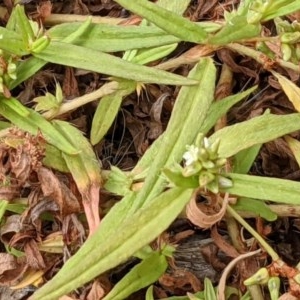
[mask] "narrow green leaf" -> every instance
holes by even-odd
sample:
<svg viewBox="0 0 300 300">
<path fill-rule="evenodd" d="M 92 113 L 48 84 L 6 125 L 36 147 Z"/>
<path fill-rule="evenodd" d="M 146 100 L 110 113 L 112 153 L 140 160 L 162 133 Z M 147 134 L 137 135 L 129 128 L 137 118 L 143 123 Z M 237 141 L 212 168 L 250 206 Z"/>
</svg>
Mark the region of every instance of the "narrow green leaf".
<svg viewBox="0 0 300 300">
<path fill-rule="evenodd" d="M 12 126 L 11 123 L 3 121 L 0 121 L 0 130 L 8 128 Z"/>
<path fill-rule="evenodd" d="M 205 278 L 204 281 L 204 298 L 207 299 L 212 300 L 216 300 L 217 298 L 216 293 L 212 284 L 211 280 L 207 278 Z"/>
<path fill-rule="evenodd" d="M 22 36 L 13 31 L 12 31 L 0 26 L 0 49 L 4 50 L 4 51 L 14 55 L 21 56 L 29 54 L 29 52 L 26 48 L 26 46 L 22 39 Z"/>
<path fill-rule="evenodd" d="M 189 188 L 195 188 L 199 187 L 199 176 L 184 177 L 182 174 L 182 172 L 178 172 L 177 170 L 173 170 L 172 168 L 165 168 L 164 170 L 163 168 L 163 173 L 168 179 L 171 183 L 178 187 Z"/>
<path fill-rule="evenodd" d="M 95 114 L 93 118 L 91 132 L 91 140 L 92 146 L 100 142 L 111 126 L 116 117 L 121 105 L 122 101 L 124 97 L 130 94 L 135 90 L 136 84 L 135 82 L 125 81 L 120 81 L 117 90 L 113 93 L 102 98 L 97 107 Z"/>
<path fill-rule="evenodd" d="M 179 15 L 183 15 L 183 14 L 188 7 L 189 3 L 190 5 L 191 0 L 183 0 L 179 1 L 167 0 L 159 0 L 155 3 L 159 6 L 175 13 Z"/>
<path fill-rule="evenodd" d="M 276 220 L 277 219 L 277 215 L 271 210 L 267 204 L 262 201 L 254 199 L 248 198 L 239 198 L 237 202 L 233 207 L 236 211 L 245 212 L 243 211 L 248 211 L 252 212 L 256 215 L 265 219 L 266 220 L 271 222 Z"/>
<path fill-rule="evenodd" d="M 11 203 L 7 205 L 7 210 L 14 213 L 18 214 L 22 214 L 27 208 L 28 210 L 28 205 L 19 203 Z M 0 219 L 1 221 L 1 217 Z"/>
<path fill-rule="evenodd" d="M 226 113 L 232 106 L 236 104 L 240 101 L 248 96 L 252 93 L 257 89 L 257 85 L 243 92 L 232 95 L 225 98 L 219 101 L 217 101 L 213 102 L 207 114 L 207 116 L 203 125 L 201 128 L 201 132 L 205 134 L 211 129 L 222 116 L 226 114 Z"/>
<path fill-rule="evenodd" d="M 292 132 L 300 129 L 300 114 L 295 112 L 294 114 L 284 115 L 277 115 L 267 114 L 230 126 L 226 127 L 216 132 L 210 137 L 210 141 L 212 142 L 219 138 L 221 139 L 219 150 L 219 155 L 226 158 L 232 156 L 242 150 L 255 145 L 265 143 Z"/>
<path fill-rule="evenodd" d="M 159 27 L 184 41 L 199 43 L 204 43 L 207 37 L 206 32 L 196 24 L 172 12 L 146 0 L 126 1 L 128 0 L 117 0 L 115 1 L 125 8 L 143 17 L 152 23 Z"/>
<path fill-rule="evenodd" d="M 153 296 L 153 285 L 149 286 L 149 287 L 146 292 L 145 299 L 146 300 L 155 300 Z"/>
<path fill-rule="evenodd" d="M 69 143 L 53 126 L 50 122 L 44 119 L 41 115 L 30 109 L 23 106 L 19 101 L 14 98 L 7 99 L 0 95 L 0 114 L 17 126 L 21 129 L 27 131 L 32 134 L 36 135 L 40 129 L 46 141 L 51 144 L 55 146 L 62 151 L 72 155 L 77 154 L 78 150 Z M 24 119 L 24 114 L 26 116 Z"/>
<path fill-rule="evenodd" d="M 147 49 L 143 49 L 139 50 L 135 56 L 129 61 L 131 62 L 139 64 L 146 64 L 153 61 L 163 58 L 170 54 L 171 52 L 175 50 L 178 44 L 174 44 L 168 45 Z"/>
<path fill-rule="evenodd" d="M 153 68 L 137 65 L 123 60 L 117 57 L 108 54 L 78 46 L 60 42 L 51 42 L 49 46 L 45 50 L 40 53 L 34 53 L 34 56 L 49 62 L 70 66 L 122 78 L 133 80 L 139 82 L 180 85 L 192 85 L 197 83 L 196 81 L 177 75 Z"/>
<path fill-rule="evenodd" d="M 31 42 L 35 39 L 34 33 L 29 21 L 25 13 L 25 10 L 23 5 L 21 5 L 17 4 L 14 9 L 16 12 L 16 30 L 22 35 L 23 41 L 26 45 L 28 47 Z"/>
<path fill-rule="evenodd" d="M 92 18 L 89 16 L 85 21 L 81 23 L 79 27 L 74 31 L 74 29 L 73 27 L 73 32 L 71 33 L 63 39 L 63 42 L 67 43 L 71 43 L 73 42 L 83 35 L 85 33 L 86 33 L 89 28 L 90 30 Z"/>
<path fill-rule="evenodd" d="M 67 154 L 62 154 L 65 160 L 67 165 L 73 176 L 79 189 L 87 189 L 86 181 L 83 182 L 84 173 L 86 174 L 87 178 L 89 178 L 88 182 L 92 183 L 96 183 L 100 184 L 101 180 L 100 169 L 100 163 L 97 159 L 95 154 L 90 144 L 87 139 L 82 135 L 84 134 L 67 122 L 58 120 L 54 120 L 53 123 L 54 127 L 73 145 L 77 148 L 78 154 L 76 155 L 78 160 L 74 169 L 72 167 L 73 163 L 75 163 L 74 157 Z"/>
<path fill-rule="evenodd" d="M 262 21 L 266 21 L 271 20 L 277 17 L 284 16 L 300 10 L 300 5 L 299 1 L 295 0 L 294 1 L 286 0 L 278 0 L 274 1 L 271 1 L 271 3 L 267 11 L 263 16 Z"/>
<path fill-rule="evenodd" d="M 6 210 L 9 203 L 8 201 L 2 199 L 1 201 L 0 199 L 0 221 L 1 221 L 4 214 Z"/>
<path fill-rule="evenodd" d="M 97 230 L 78 251 L 75 256 L 71 257 L 64 265 L 60 271 L 47 283 L 33 294 L 29 299 L 32 300 L 49 300 L 56 299 L 65 294 L 81 286 L 95 277 L 129 258 L 135 252 L 150 242 L 169 226 L 169 225 L 181 211 L 191 197 L 193 191 L 184 189 L 175 188 L 165 192 L 152 201 L 151 206 L 147 205 L 142 209 L 129 217 L 115 233 L 113 238 L 102 240 L 102 223 L 98 231 Z M 101 245 L 101 251 L 99 251 L 99 245 Z"/>
<path fill-rule="evenodd" d="M 138 49 L 162 46 L 171 44 L 181 41 L 178 38 L 165 32 L 159 28 L 146 26 L 122 26 L 103 24 L 91 24 L 88 31 L 75 39 L 72 43 L 84 47 L 105 52 L 113 52 L 124 51 L 132 49 Z M 66 38 L 80 27 L 82 23 L 72 22 L 74 23 L 66 23 L 55 26 L 47 32 L 54 41 L 60 41 Z"/>
<path fill-rule="evenodd" d="M 223 45 L 244 39 L 247 39 L 259 36 L 261 28 L 259 24 L 248 24 L 246 17 L 242 16 L 236 16 L 226 23 L 222 29 L 210 38 L 207 43 L 217 45 Z"/>
<path fill-rule="evenodd" d="M 59 150 L 55 147 L 49 144 L 47 144 L 46 147 L 46 151 L 45 156 L 43 160 L 43 164 L 48 167 L 59 171 L 62 172 L 66 173 L 70 172 L 67 166 L 60 150 Z"/>
<path fill-rule="evenodd" d="M 234 157 L 233 168 L 233 172 L 238 173 L 244 174 L 248 173 L 252 165 L 260 150 L 262 144 L 258 144 L 243 150 L 237 153 Z"/>
<path fill-rule="evenodd" d="M 150 256 L 145 259 L 129 271 L 129 273 L 125 275 L 103 299 L 104 300 L 126 299 L 133 293 L 151 284 L 157 280 L 164 273 L 167 268 L 168 264 L 165 256 L 158 252 L 153 252 Z"/>
<path fill-rule="evenodd" d="M 299 199 L 300 187 L 300 183 L 295 181 L 287 180 L 283 179 L 255 176 L 240 174 L 236 174 L 232 173 L 228 176 L 233 180 L 233 186 L 224 190 L 230 193 L 238 196 L 281 203 L 299 205 L 300 201 Z"/>
<path fill-rule="evenodd" d="M 192 87 L 183 87 L 178 96 L 168 126 L 161 139 L 159 147 L 156 147 L 152 162 L 148 165 L 149 169 L 148 174 L 143 187 L 136 200 L 137 207 L 142 205 L 161 192 L 165 185 L 165 179 L 160 175 L 163 168 L 176 162 L 180 162 L 188 144 L 192 144 L 200 130 L 214 97 L 215 80 L 216 72 L 213 62 L 210 58 L 204 58 L 196 65 L 190 73 L 189 78 L 199 79 L 199 84 Z"/>
<path fill-rule="evenodd" d="M 17 77 L 15 80 L 11 80 L 8 85 L 8 89 L 12 89 L 16 87 L 21 83 L 35 74 L 47 63 L 45 61 L 34 57 L 30 57 L 30 58 L 24 60 L 18 63 L 17 70 L 16 69 Z M 0 29 L 1 31 L 1 26 Z"/>
</svg>

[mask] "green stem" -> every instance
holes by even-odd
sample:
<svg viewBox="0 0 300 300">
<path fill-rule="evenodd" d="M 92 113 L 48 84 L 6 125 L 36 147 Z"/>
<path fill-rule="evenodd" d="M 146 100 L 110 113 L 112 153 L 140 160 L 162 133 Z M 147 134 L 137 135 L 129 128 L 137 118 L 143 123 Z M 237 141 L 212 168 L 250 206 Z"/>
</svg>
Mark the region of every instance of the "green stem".
<svg viewBox="0 0 300 300">
<path fill-rule="evenodd" d="M 232 43 L 227 45 L 226 46 L 226 47 L 239 53 L 250 57 L 254 59 L 258 62 L 263 65 L 266 65 L 269 58 L 264 54 L 263 53 L 237 43 Z M 288 68 L 295 71 L 295 72 L 300 73 L 300 70 L 299 66 L 290 62 L 285 61 L 281 59 L 276 59 L 275 62 L 281 66 L 285 68 Z"/>
<path fill-rule="evenodd" d="M 70 22 L 83 22 L 87 20 L 88 16 L 79 15 L 59 14 L 51 14 L 50 16 L 45 19 L 45 25 L 49 26 L 53 26 L 59 24 Z M 112 25 L 118 24 L 122 21 L 127 20 L 123 18 L 102 17 L 97 16 L 93 16 L 92 19 L 92 23 L 99 24 L 103 23 L 106 24 L 114 24 Z"/>
<path fill-rule="evenodd" d="M 279 256 L 278 255 L 273 249 L 257 232 L 240 216 L 232 207 L 228 205 L 227 208 L 227 212 L 232 216 L 250 233 L 255 237 L 260 244 L 265 250 L 272 258 L 273 261 L 275 261 L 279 260 Z"/>
<path fill-rule="evenodd" d="M 110 94 L 114 92 L 118 87 L 118 83 L 114 81 L 113 81 L 104 85 L 100 88 L 97 90 L 90 93 L 74 99 L 68 102 L 62 104 L 58 111 L 56 111 L 54 115 L 52 112 L 46 112 L 42 115 L 47 119 L 53 119 L 53 118 L 58 116 L 76 109 L 90 102 L 97 100 L 102 97 Z"/>
</svg>

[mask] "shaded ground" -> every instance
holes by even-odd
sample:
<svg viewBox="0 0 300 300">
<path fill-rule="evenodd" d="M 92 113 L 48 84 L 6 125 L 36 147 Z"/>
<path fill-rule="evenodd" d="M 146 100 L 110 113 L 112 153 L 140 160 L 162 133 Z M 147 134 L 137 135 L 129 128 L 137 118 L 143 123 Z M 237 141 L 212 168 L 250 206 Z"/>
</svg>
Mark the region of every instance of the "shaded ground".
<svg viewBox="0 0 300 300">
<path fill-rule="evenodd" d="M 33 258 L 28 265 L 47 270 L 44 275 L 47 281 L 54 275 L 65 260 L 78 249 L 84 240 L 86 223 L 81 214 L 70 218 L 66 211 L 62 214 L 57 213 L 63 209 L 75 212 L 83 212 L 78 200 L 79 196 L 71 177 L 45 169 L 35 175 L 34 171 L 41 155 L 39 140 L 28 138 L 28 147 L 19 153 L 8 146 L 0 145 L 1 169 L 4 175 L 8 172 L 15 174 L 15 184 L 12 189 L 1 190 L 1 196 L 9 194 L 11 198 L 21 195 L 21 200 L 28 198 L 31 207 L 21 215 L 11 214 L 1 229 L 1 237 L 2 241 L 17 249 L 25 251 L 27 258 Z M 123 170 L 130 170 L 151 144 L 166 128 L 179 88 L 169 86 L 147 85 L 140 95 L 133 94 L 125 99 L 116 120 L 105 138 L 94 148 L 105 170 L 114 164 Z M 170 271 L 160 279 L 155 288 L 157 299 L 173 295 L 185 295 L 187 291 L 194 292 L 202 288 L 204 277 L 210 277 L 214 283 L 218 282 L 220 273 L 230 259 L 230 251 L 221 244 L 226 238 L 226 225 L 220 222 L 218 230 L 224 238 L 206 231 L 199 230 L 185 220 L 178 220 L 170 228 L 166 238 L 170 243 L 179 244 L 175 256 L 175 262 L 170 262 Z M 264 113 L 267 109 L 276 114 L 285 114 L 293 112 L 294 108 L 283 93 L 274 77 L 254 61 L 227 50 L 218 50 L 214 57 L 219 70 L 225 62 L 233 72 L 232 86 L 232 93 L 239 92 L 258 83 L 258 93 L 232 109 L 226 118 L 229 125 Z M 13 95 L 30 107 L 34 104 L 30 101 L 35 97 L 44 95 L 45 91 L 54 92 L 56 81 L 60 82 L 65 96 L 69 100 L 99 88 L 105 81 L 102 75 L 49 64 L 21 86 L 12 91 Z M 296 180 L 300 180 L 300 172 L 294 157 L 284 139 L 279 139 L 263 146 L 251 170 L 251 174 Z M 271 224 L 267 224 L 261 220 L 252 220 L 253 224 L 262 235 L 266 236 L 283 259 L 291 265 L 296 265 L 300 258 L 300 223 L 298 218 L 285 217 Z M 52 13 L 95 15 L 128 18 L 135 22 L 134 17 L 110 0 L 76 1 L 52 1 Z M 222 19 L 224 9 L 229 10 L 240 1 L 193 1 L 185 15 L 195 21 Z M 89 136 L 92 118 L 98 103 L 91 103 L 63 117 Z M 135 262 L 133 261 L 96 280 L 92 286 L 98 291 L 106 291 L 123 276 Z M 2 274 L 1 283 L 10 283 L 23 274 L 28 266 L 22 259 L 10 262 L 4 259 L 3 267 L 6 271 Z M 40 252 L 37 246 L 40 239 L 46 236 L 61 239 L 68 245 L 68 252 L 65 247 L 63 254 Z M 25 3 L 27 11 L 32 17 L 44 19 L 50 10 L 49 1 L 21 1 Z M 26 287 L 15 292 L 0 290 L 1 299 L 26 299 L 35 288 Z M 43 202 L 37 202 L 40 192 L 47 187 L 52 189 L 58 200 L 68 201 L 66 209 L 50 199 L 44 198 Z M 73 299 L 97 299 L 90 291 L 92 283 L 79 290 Z M 104 214 L 116 199 L 103 191 L 101 207 Z M 236 269 L 230 279 L 232 285 L 240 286 L 243 270 Z M 179 55 L 193 46 L 183 42 L 171 56 Z M 299 82 L 299 75 L 288 70 L 278 70 L 296 82 Z M 186 75 L 192 66 L 185 65 L 173 71 L 179 74 Z M 10 11 L 12 7 L 12 1 L 4 0 L 2 4 Z M 38 217 L 47 212 L 46 221 L 41 222 Z M 1 19 L 1 25 L 5 25 L 8 15 Z M 225 91 L 220 88 L 217 92 L 224 95 L 227 91 L 225 86 Z M 0 244 L 1 252 L 5 252 L 4 245 Z M 12 134 L 18 137 L 20 131 Z M 294 137 L 298 138 L 299 134 L 295 132 Z M 271 26 L 265 30 L 274 30 Z M 24 182 L 30 183 L 24 188 Z M 137 299 L 137 294 L 130 299 Z M 245 238 L 251 237 L 245 233 Z M 19 266 L 16 271 L 15 264 Z"/>
</svg>

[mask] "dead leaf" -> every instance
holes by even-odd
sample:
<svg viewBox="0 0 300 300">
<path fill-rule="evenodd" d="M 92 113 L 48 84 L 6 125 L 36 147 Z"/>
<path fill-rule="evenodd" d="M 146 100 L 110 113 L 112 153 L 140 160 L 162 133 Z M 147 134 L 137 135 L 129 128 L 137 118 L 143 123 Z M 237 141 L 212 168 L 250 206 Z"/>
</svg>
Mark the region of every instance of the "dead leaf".
<svg viewBox="0 0 300 300">
<path fill-rule="evenodd" d="M 173 294 L 180 295 L 185 295 L 187 291 L 188 292 L 196 292 L 201 290 L 202 289 L 202 285 L 199 279 L 192 273 L 183 269 L 179 269 L 172 271 L 170 274 L 166 273 L 160 277 L 159 282 L 165 289 Z"/>
<path fill-rule="evenodd" d="M 5 244 L 9 244 L 11 240 L 11 239 L 15 234 L 16 233 L 20 232 L 22 228 L 21 220 L 21 216 L 16 214 L 14 215 L 12 215 L 6 218 L 5 223 L 1 225 L 0 234 L 1 232 L 1 242 L 2 240 Z"/>
<path fill-rule="evenodd" d="M 0 274 L 1 272 L 0 280 L 0 284 L 11 285 L 15 284 L 23 275 L 26 270 L 27 270 L 28 266 L 22 258 L 18 260 L 17 258 L 10 254 L 4 253 L 0 253 Z"/>
<path fill-rule="evenodd" d="M 46 168 L 42 167 L 37 172 L 38 176 L 44 196 L 54 200 L 59 207 L 61 216 L 63 217 L 69 214 L 81 212 L 81 208 L 78 200 L 67 186 L 61 181 L 59 181 L 52 171 Z"/>
<path fill-rule="evenodd" d="M 295 84 L 284 76 L 274 71 L 271 71 L 273 75 L 277 78 L 279 83 L 290 101 L 291 101 L 296 110 L 296 111 L 300 112 L 300 88 Z"/>
<path fill-rule="evenodd" d="M 35 205 L 31 207 L 26 218 L 28 218 L 33 224 L 37 226 L 37 221 L 40 217 L 42 213 L 51 211 L 55 212 L 59 211 L 59 207 L 57 203 L 52 199 L 48 197 L 44 197 L 42 200 L 38 201 Z"/>
<path fill-rule="evenodd" d="M 186 213 L 188 218 L 192 223 L 201 228 L 208 229 L 214 224 L 221 220 L 225 213 L 229 198 L 228 194 L 222 199 L 220 195 L 216 195 L 217 202 L 213 205 L 207 205 L 202 203 L 198 204 L 197 203 L 198 190 L 193 195 L 191 200 L 188 204 L 186 208 Z M 221 208 L 219 209 L 219 202 L 223 202 Z M 216 207 L 219 211 L 216 213 Z"/>
<path fill-rule="evenodd" d="M 288 292 L 286 293 L 285 293 L 278 298 L 278 300 L 299 300 L 299 298 L 292 295 Z"/>
<path fill-rule="evenodd" d="M 101 279 L 103 280 L 95 280 L 92 285 L 92 287 L 86 298 L 86 300 L 98 300 L 103 298 L 108 292 L 111 288 L 111 285 L 107 277 L 104 281 L 104 278 Z"/>
<path fill-rule="evenodd" d="M 36 270 L 45 269 L 46 267 L 44 260 L 38 248 L 38 246 L 36 242 L 32 239 L 30 239 L 24 246 L 24 250 L 27 260 L 28 265 L 32 268 Z"/>
<path fill-rule="evenodd" d="M 78 85 L 74 72 L 74 69 L 70 67 L 66 67 L 65 74 L 62 87 L 64 97 L 67 99 L 72 99 L 79 96 L 79 92 Z"/>
<path fill-rule="evenodd" d="M 230 257 L 234 258 L 239 256 L 241 254 L 231 245 L 218 233 L 217 228 L 216 226 L 213 226 L 211 230 L 211 236 L 214 241 L 214 242 L 219 248 L 222 251 L 227 255 Z"/>
</svg>

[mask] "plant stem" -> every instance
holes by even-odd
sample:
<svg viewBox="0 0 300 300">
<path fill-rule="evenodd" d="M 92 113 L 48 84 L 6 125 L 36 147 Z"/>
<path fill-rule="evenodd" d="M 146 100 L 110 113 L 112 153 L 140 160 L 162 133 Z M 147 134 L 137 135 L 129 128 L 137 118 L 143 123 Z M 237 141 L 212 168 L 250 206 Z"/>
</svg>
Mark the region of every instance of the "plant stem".
<svg viewBox="0 0 300 300">
<path fill-rule="evenodd" d="M 43 116 L 47 119 L 51 119 L 58 116 L 71 111 L 80 107 L 90 102 L 97 100 L 102 97 L 106 95 L 108 95 L 112 93 L 116 90 L 118 86 L 117 82 L 113 81 L 105 84 L 100 88 L 97 90 L 90 93 L 74 99 L 68 102 L 62 104 L 58 111 L 55 112 L 55 114 L 49 111 L 44 113 Z"/>
<path fill-rule="evenodd" d="M 239 53 L 250 57 L 254 59 L 258 62 L 264 66 L 265 65 L 270 61 L 270 58 L 261 52 L 255 50 L 240 44 L 235 43 L 231 43 L 231 44 L 226 45 L 226 47 Z M 281 59 L 276 59 L 274 62 L 285 68 L 288 68 L 295 71 L 295 72 L 300 73 L 300 69 L 299 66 L 290 62 L 285 61 Z"/>
<path fill-rule="evenodd" d="M 269 244 L 252 228 L 231 206 L 228 205 L 227 208 L 227 212 L 237 220 L 240 224 L 244 226 L 245 229 L 255 237 L 260 244 L 271 257 L 273 261 L 277 261 L 279 258 L 278 254 L 277 254 Z"/>
<path fill-rule="evenodd" d="M 87 16 L 80 15 L 60 14 L 51 14 L 50 16 L 45 19 L 45 25 L 50 26 L 51 26 L 68 22 L 84 22 L 89 17 Z M 117 24 L 126 19 L 121 18 L 103 17 L 96 16 L 92 16 L 92 23 L 96 23 L 97 24 L 101 23 L 110 24 Z"/>
</svg>

